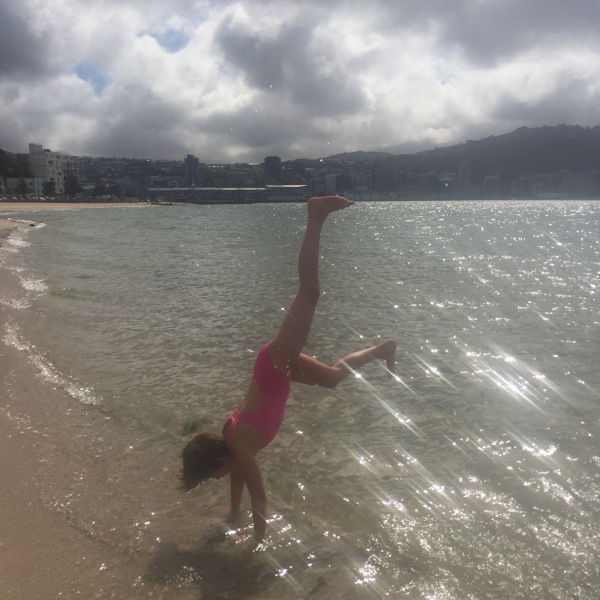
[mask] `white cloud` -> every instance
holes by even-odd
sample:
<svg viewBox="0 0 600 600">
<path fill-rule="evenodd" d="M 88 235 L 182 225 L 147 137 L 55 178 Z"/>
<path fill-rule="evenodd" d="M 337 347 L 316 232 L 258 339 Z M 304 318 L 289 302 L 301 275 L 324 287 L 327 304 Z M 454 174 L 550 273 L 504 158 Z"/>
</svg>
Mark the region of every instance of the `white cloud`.
<svg viewBox="0 0 600 600">
<path fill-rule="evenodd" d="M 595 31 L 600 9 L 596 0 L 566 3 L 561 0 L 479 0 L 457 0 L 450 10 L 442 0 L 362 3 L 340 0 L 327 3 L 248 0 L 244 2 L 131 0 L 24 0 L 0 6 L 0 148 L 22 152 L 30 141 L 77 154 L 180 158 L 190 151 L 206 161 L 259 161 L 269 153 L 288 158 L 326 155 L 349 150 L 390 148 L 411 150 L 460 142 L 527 126 L 563 123 L 591 125 L 599 124 L 600 67 L 597 59 L 600 43 Z"/>
</svg>

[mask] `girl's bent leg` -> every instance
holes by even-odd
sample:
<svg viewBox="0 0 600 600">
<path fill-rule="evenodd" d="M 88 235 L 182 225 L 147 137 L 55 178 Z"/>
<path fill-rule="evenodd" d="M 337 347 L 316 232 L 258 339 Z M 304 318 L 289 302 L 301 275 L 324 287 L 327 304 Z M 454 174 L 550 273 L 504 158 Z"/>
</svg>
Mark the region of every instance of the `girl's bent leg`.
<svg viewBox="0 0 600 600">
<path fill-rule="evenodd" d="M 293 381 L 310 385 L 317 385 L 321 387 L 333 388 L 350 374 L 366 364 L 378 359 L 385 360 L 387 368 L 390 373 L 395 373 L 395 352 L 397 344 L 394 340 L 388 340 L 381 344 L 349 354 L 332 366 L 325 365 L 317 360 L 302 353 L 293 363 L 291 372 Z"/>
</svg>

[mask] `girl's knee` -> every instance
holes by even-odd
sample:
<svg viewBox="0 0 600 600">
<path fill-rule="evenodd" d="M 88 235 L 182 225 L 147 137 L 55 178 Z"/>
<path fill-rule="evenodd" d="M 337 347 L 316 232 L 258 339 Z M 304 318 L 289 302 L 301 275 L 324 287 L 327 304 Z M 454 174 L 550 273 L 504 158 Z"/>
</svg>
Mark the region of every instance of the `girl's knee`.
<svg viewBox="0 0 600 600">
<path fill-rule="evenodd" d="M 336 387 L 348 374 L 347 370 L 344 366 L 335 364 L 324 379 L 322 386 L 328 389 L 332 389 Z"/>
</svg>

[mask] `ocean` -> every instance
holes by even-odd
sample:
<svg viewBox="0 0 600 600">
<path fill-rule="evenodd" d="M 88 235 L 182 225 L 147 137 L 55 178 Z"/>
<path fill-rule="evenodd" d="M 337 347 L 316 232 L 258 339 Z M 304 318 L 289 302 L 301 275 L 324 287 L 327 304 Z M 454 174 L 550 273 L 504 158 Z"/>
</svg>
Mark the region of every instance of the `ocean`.
<svg viewBox="0 0 600 600">
<path fill-rule="evenodd" d="M 255 352 L 274 335 L 296 291 L 296 261 L 305 222 L 304 205 L 163 206 L 9 214 L 36 224 L 14 230 L 0 256 L 0 267 L 19 275 L 20 290 L 0 291 L 0 301 L 12 310 L 1 341 L 19 350 L 49 388 L 62 394 L 36 484 L 46 508 L 63 514 L 73 526 L 113 548 L 115 556 L 136 556 L 146 566 L 132 585 L 172 598 L 350 599 L 397 598 L 438 600 L 497 599 L 597 599 L 600 595 L 600 305 L 600 201 L 364 202 L 330 217 L 324 228 L 321 247 L 321 298 L 306 352 L 326 362 L 390 337 L 398 339 L 397 380 L 390 379 L 382 365 L 371 364 L 333 390 L 293 386 L 282 429 L 273 444 L 260 454 L 271 514 L 268 539 L 252 554 L 221 538 L 229 485 L 212 480 L 187 495 L 178 491 L 179 453 L 192 432 L 204 427 L 218 431 L 248 389 Z M 251 518 L 247 513 L 240 530 L 251 532 Z"/>
</svg>

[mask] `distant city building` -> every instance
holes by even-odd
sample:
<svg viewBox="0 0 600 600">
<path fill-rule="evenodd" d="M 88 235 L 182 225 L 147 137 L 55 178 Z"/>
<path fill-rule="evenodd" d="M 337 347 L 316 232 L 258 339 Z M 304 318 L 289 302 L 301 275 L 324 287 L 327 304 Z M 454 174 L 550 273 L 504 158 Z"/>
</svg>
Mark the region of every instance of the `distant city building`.
<svg viewBox="0 0 600 600">
<path fill-rule="evenodd" d="M 485 176 L 483 182 L 483 192 L 486 197 L 497 198 L 508 198 L 512 196 L 512 183 L 510 175 L 503 171 L 499 171 L 495 176 Z"/>
<path fill-rule="evenodd" d="M 325 181 L 322 177 L 317 179 L 311 179 L 310 182 L 311 196 L 326 196 L 326 190 Z"/>
<path fill-rule="evenodd" d="M 7 188 L 9 192 L 21 194 L 32 194 L 38 196 L 48 195 L 52 196 L 73 193 L 79 188 L 79 158 L 61 153 L 52 152 L 38 144 L 29 144 L 29 154 L 14 154 L 15 160 L 21 167 L 21 171 L 28 173 L 27 177 L 7 178 Z"/>
<path fill-rule="evenodd" d="M 484 177 L 483 182 L 483 192 L 486 197 L 497 197 L 499 194 L 499 179 L 497 175 L 489 175 Z"/>
<path fill-rule="evenodd" d="M 337 173 L 331 173 L 324 176 L 325 190 L 326 195 L 335 195 L 337 192 Z"/>
<path fill-rule="evenodd" d="M 503 171 L 498 171 L 498 181 L 499 195 L 506 198 L 511 196 L 511 178 L 509 174 Z"/>
<path fill-rule="evenodd" d="M 198 158 L 191 154 L 188 154 L 184 160 L 185 176 L 185 183 L 186 187 L 198 186 L 201 184 L 200 177 L 200 163 Z"/>
<path fill-rule="evenodd" d="M 592 197 L 597 194 L 598 188 L 599 170 L 593 170 L 581 173 L 577 173 L 567 170 L 563 170 L 558 173 L 558 188 L 560 193 L 564 196 L 579 198 L 587 198 Z"/>
<path fill-rule="evenodd" d="M 21 177 L 19 178 L 6 178 L 6 190 L 9 194 L 28 195 L 42 196 L 44 193 L 44 178 Z"/>
<path fill-rule="evenodd" d="M 371 188 L 375 191 L 388 191 L 394 189 L 394 185 L 395 173 L 392 167 L 381 165 L 373 168 L 371 172 Z"/>
<path fill-rule="evenodd" d="M 456 186 L 457 190 L 465 192 L 471 190 L 471 172 L 469 164 L 467 162 L 463 162 L 458 165 L 456 180 Z"/>
<path fill-rule="evenodd" d="M 543 197 L 549 194 L 558 194 L 559 183 L 558 178 L 558 174 L 554 173 L 547 173 L 543 174 L 537 174 L 533 176 L 532 190 L 535 197 Z"/>
<path fill-rule="evenodd" d="M 370 189 L 371 177 L 370 171 L 362 167 L 362 166 L 353 166 L 350 171 L 350 175 L 352 179 L 353 184 L 355 188 L 361 188 Z"/>
<path fill-rule="evenodd" d="M 264 160 L 264 177 L 267 182 L 272 182 L 280 183 L 281 181 L 282 166 L 281 165 L 281 158 L 277 156 L 267 156 Z"/>
<path fill-rule="evenodd" d="M 531 177 L 524 176 L 520 176 L 520 177 L 517 183 L 517 198 L 530 198 L 533 194 L 533 182 Z"/>
</svg>

